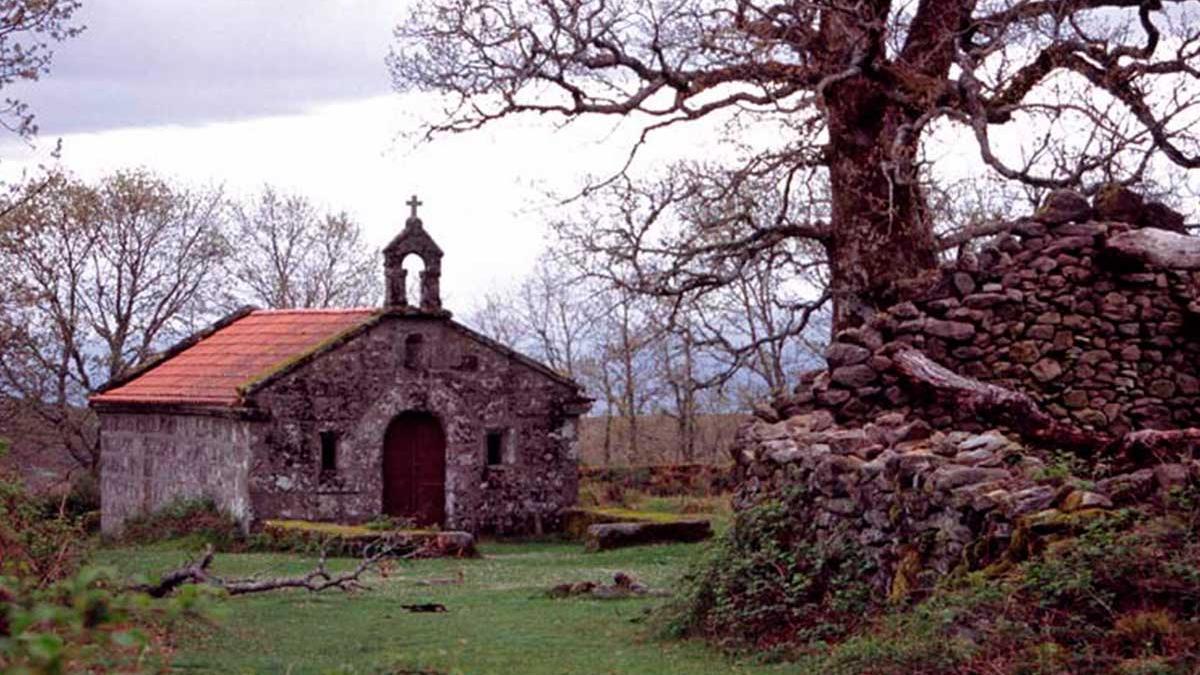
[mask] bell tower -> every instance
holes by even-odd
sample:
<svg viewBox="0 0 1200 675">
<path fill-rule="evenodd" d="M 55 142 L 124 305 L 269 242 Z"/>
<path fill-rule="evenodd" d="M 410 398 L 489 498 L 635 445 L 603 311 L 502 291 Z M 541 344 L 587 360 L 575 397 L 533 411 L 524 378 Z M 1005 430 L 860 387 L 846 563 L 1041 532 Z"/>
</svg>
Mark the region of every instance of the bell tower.
<svg viewBox="0 0 1200 675">
<path fill-rule="evenodd" d="M 442 312 L 440 292 L 441 258 L 444 254 L 425 230 L 416 210 L 423 203 L 414 195 L 407 203 L 411 210 L 403 230 L 384 249 L 384 258 L 386 289 L 385 308 L 413 309 L 428 312 Z M 423 262 L 424 268 L 416 281 L 419 285 L 419 307 L 412 308 L 407 302 L 407 272 L 403 267 L 403 262 L 410 255 L 415 255 Z"/>
</svg>

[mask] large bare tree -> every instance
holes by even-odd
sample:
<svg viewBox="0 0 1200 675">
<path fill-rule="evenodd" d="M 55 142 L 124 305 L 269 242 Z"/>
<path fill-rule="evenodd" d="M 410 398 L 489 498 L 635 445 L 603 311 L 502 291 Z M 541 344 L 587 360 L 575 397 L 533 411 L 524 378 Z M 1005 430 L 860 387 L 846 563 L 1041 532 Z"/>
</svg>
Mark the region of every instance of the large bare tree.
<svg viewBox="0 0 1200 675">
<path fill-rule="evenodd" d="M 1200 77 L 1200 13 L 1194 0 L 437 0 L 422 0 L 396 30 L 397 43 L 389 62 L 396 88 L 443 93 L 449 102 L 446 116 L 429 128 L 430 133 L 466 131 L 522 113 L 564 117 L 621 116 L 643 126 L 642 141 L 665 126 L 722 122 L 733 135 L 753 124 L 776 138 L 775 145 L 747 142 L 729 163 L 692 164 L 691 171 L 712 178 L 709 184 L 684 183 L 655 197 L 640 216 L 651 220 L 676 200 L 701 234 L 689 241 L 658 240 L 697 251 L 684 284 L 722 284 L 731 280 L 702 270 L 713 258 L 748 259 L 794 238 L 818 245 L 828 268 L 837 326 L 857 323 L 892 298 L 897 282 L 935 266 L 940 248 L 926 190 L 925 146 L 935 134 L 956 127 L 959 141 L 974 142 L 978 164 L 1001 177 L 1039 188 L 1091 186 L 1102 180 L 1135 181 L 1159 158 L 1189 169 L 1200 167 L 1200 147 L 1189 126 L 1196 120 L 1197 82 Z M 751 214 L 763 190 L 777 193 L 773 215 Z M 648 279 L 670 292 L 680 280 L 662 276 Z M 813 195 L 828 195 L 824 209 L 809 208 Z M 630 241 L 633 250 L 653 242 Z"/>
<path fill-rule="evenodd" d="M 205 191 L 195 192 L 174 186 L 145 171 L 125 171 L 91 185 L 61 174 L 29 183 L 6 218 L 8 227 L 0 233 L 0 264 L 6 272 L 0 280 L 0 394 L 21 404 L 24 418 L 37 419 L 59 435 L 55 441 L 80 465 L 94 471 L 99 457 L 94 422 L 84 407 L 85 396 L 108 380 L 122 375 L 211 316 L 216 268 L 226 254 L 220 194 Z"/>
<path fill-rule="evenodd" d="M 230 304 L 254 304 L 271 308 L 320 308 L 376 305 L 382 294 L 382 275 L 378 252 L 368 247 L 358 224 L 345 213 L 322 213 L 305 196 L 282 193 L 268 185 L 252 200 L 230 203 L 239 253 L 228 260 L 228 274 L 237 283 L 230 296 Z"/>
</svg>

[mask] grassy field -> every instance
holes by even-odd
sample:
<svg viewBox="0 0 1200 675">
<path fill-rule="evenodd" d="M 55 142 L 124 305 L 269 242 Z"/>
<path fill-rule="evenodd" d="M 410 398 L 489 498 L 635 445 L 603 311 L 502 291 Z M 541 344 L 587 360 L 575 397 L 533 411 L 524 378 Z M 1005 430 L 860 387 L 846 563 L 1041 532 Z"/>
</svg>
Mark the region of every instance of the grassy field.
<svg viewBox="0 0 1200 675">
<path fill-rule="evenodd" d="M 182 672 L 263 673 L 504 673 L 516 675 L 544 673 L 729 673 L 780 672 L 774 667 L 731 661 L 702 643 L 659 640 L 649 622 L 649 613 L 665 599 L 648 597 L 613 600 L 585 598 L 551 599 L 545 591 L 557 584 L 582 581 L 611 582 L 614 572 L 627 572 L 652 588 L 669 590 L 705 544 L 658 545 L 587 554 L 579 542 L 483 542 L 480 548 L 483 558 L 471 560 L 428 560 L 400 562 L 383 577 L 372 577 L 367 591 L 353 594 L 282 592 L 218 600 L 214 608 L 216 619 L 211 625 L 189 624 L 176 637 L 175 668 Z M 189 560 L 194 554 L 166 543 L 147 547 L 102 549 L 94 562 L 112 566 L 125 575 L 155 575 Z M 316 562 L 310 557 L 287 554 L 223 554 L 216 557 L 213 573 L 229 576 L 298 574 L 310 570 Z M 624 506 L 661 514 L 704 512 L 719 532 L 729 525 L 728 501 L 724 498 L 659 498 L 630 493 Z M 410 613 L 401 604 L 440 603 L 449 610 L 444 613 Z M 356 560 L 332 560 L 333 570 L 352 568 Z"/>
<path fill-rule="evenodd" d="M 402 564 L 385 578 L 373 580 L 370 591 L 355 594 L 283 592 L 221 600 L 215 625 L 188 627 L 179 637 L 173 665 L 181 671 L 238 673 L 417 672 L 478 673 L 677 673 L 774 672 L 768 668 L 734 663 L 700 643 L 659 641 L 645 623 L 647 613 L 662 599 L 550 599 L 544 592 L 553 584 L 585 580 L 609 581 L 615 571 L 629 572 L 653 587 L 666 588 L 695 554 L 699 545 L 661 545 L 588 555 L 575 543 L 484 543 L 480 560 L 428 560 Z M 312 561 L 296 555 L 243 554 L 218 556 L 213 568 L 218 574 L 239 575 L 268 570 L 270 574 L 297 573 L 311 568 Z M 152 548 L 103 550 L 98 561 L 130 574 L 159 572 L 188 558 L 183 550 Z M 400 604 L 439 602 L 449 610 L 444 613 L 409 613 Z M 456 579 L 461 575 L 461 583 L 426 585 L 422 581 Z"/>
</svg>

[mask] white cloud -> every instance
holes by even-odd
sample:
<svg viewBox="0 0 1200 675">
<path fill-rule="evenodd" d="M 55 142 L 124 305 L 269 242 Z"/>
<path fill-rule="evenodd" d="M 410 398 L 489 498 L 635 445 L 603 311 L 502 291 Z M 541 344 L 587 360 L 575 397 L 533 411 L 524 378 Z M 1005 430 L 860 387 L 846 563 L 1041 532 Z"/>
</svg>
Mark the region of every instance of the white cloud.
<svg viewBox="0 0 1200 675">
<path fill-rule="evenodd" d="M 189 185 L 220 185 L 232 195 L 248 195 L 267 183 L 306 195 L 329 210 L 347 210 L 363 225 L 371 243 L 382 246 L 400 230 L 407 213 L 406 200 L 415 192 L 425 204 L 420 211 L 427 227 L 446 253 L 442 283 L 449 308 L 466 312 L 473 304 L 475 296 L 524 274 L 541 248 L 555 205 L 548 193 L 566 193 L 578 187 L 586 173 L 612 172 L 621 166 L 630 130 L 621 128 L 614 134 L 602 123 L 572 126 L 563 131 L 532 122 L 504 123 L 475 133 L 443 137 L 417 147 L 402 138 L 421 118 L 434 112 L 430 97 L 387 95 L 363 100 L 322 105 L 300 114 L 186 126 L 170 125 L 69 134 L 63 137 L 62 165 L 83 178 L 95 179 L 120 168 L 144 166 Z M 40 164 L 53 163 L 48 154 L 52 139 L 42 139 L 34 151 L 11 139 L 0 145 L 0 175 L 11 181 Z"/>
</svg>

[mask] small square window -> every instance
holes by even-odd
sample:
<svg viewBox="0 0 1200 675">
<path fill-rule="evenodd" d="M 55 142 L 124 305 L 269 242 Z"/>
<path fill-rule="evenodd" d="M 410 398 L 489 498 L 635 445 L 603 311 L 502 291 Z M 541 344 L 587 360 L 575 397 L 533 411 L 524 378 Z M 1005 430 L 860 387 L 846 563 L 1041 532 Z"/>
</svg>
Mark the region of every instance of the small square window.
<svg viewBox="0 0 1200 675">
<path fill-rule="evenodd" d="M 333 431 L 324 431 L 319 433 L 321 450 L 320 461 L 320 470 L 322 475 L 329 475 L 337 473 L 337 433 Z"/>
<path fill-rule="evenodd" d="M 504 431 L 488 431 L 486 438 L 487 466 L 495 466 L 504 464 Z"/>
</svg>

